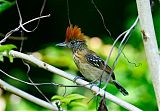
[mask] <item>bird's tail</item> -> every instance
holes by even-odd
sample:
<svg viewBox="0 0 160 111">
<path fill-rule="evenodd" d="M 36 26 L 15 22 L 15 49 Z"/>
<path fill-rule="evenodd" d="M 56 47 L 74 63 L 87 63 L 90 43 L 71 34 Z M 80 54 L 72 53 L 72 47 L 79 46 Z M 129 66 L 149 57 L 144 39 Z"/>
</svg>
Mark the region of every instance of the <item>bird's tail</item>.
<svg viewBox="0 0 160 111">
<path fill-rule="evenodd" d="M 128 95 L 129 93 L 119 84 L 121 83 L 119 83 L 115 80 L 112 81 L 114 84 L 124 96 Z"/>
</svg>

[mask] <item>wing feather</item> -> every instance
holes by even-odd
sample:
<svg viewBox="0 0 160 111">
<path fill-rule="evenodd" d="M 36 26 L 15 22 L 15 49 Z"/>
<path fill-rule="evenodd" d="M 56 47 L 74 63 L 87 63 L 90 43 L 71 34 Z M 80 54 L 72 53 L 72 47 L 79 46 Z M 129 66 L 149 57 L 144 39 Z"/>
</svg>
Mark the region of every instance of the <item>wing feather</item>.
<svg viewBox="0 0 160 111">
<path fill-rule="evenodd" d="M 89 61 L 87 62 L 91 64 L 89 65 L 91 65 L 98 68 L 102 70 L 104 70 L 105 64 L 105 63 L 100 57 L 95 54 L 86 54 L 85 56 L 87 61 Z M 105 69 L 105 71 L 109 74 L 110 74 L 111 68 L 107 65 Z M 115 79 L 115 77 L 114 72 L 111 76 L 114 81 Z"/>
</svg>

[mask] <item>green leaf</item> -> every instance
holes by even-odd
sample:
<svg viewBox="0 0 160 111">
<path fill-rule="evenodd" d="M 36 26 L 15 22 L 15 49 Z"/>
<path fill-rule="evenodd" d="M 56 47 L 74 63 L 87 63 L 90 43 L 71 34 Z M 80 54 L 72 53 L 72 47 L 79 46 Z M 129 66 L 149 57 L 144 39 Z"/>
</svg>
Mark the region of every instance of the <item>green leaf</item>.
<svg viewBox="0 0 160 111">
<path fill-rule="evenodd" d="M 62 100 L 64 97 L 57 95 L 53 96 L 51 99 L 52 101 L 57 100 Z"/>
<path fill-rule="evenodd" d="M 2 53 L 0 53 L 0 61 L 2 61 L 3 63 L 4 59 Z"/>
<path fill-rule="evenodd" d="M 67 103 L 73 101 L 84 99 L 87 97 L 77 94 L 71 94 L 66 96 L 62 97 L 64 96 L 59 96 L 57 95 L 52 97 L 51 99 L 52 101 L 56 100 L 60 100 L 65 103 Z"/>
<path fill-rule="evenodd" d="M 15 1 L 11 2 L 10 2 L 6 0 L 0 0 L 0 4 L 1 2 L 0 7 L 0 13 L 4 12 L 6 10 L 12 6 L 15 5 Z"/>
<path fill-rule="evenodd" d="M 0 45 L 0 61 L 4 62 L 3 61 L 3 55 L 4 57 L 3 52 L 7 53 L 6 54 L 6 57 L 8 57 L 11 63 L 12 61 L 13 63 L 13 58 L 10 54 L 9 56 L 9 51 L 15 48 L 17 48 L 15 45 L 11 44 L 7 44 L 5 45 Z"/>
<path fill-rule="evenodd" d="M 71 95 L 67 95 L 65 99 L 67 99 L 71 101 L 82 100 L 80 99 L 85 99 L 86 97 L 79 94 L 69 94 Z"/>
<path fill-rule="evenodd" d="M 0 48 L 0 52 L 8 51 L 12 49 L 17 48 L 15 45 L 11 44 L 7 44 L 5 45 L 1 45 Z"/>
<path fill-rule="evenodd" d="M 71 107 L 87 107 L 87 104 L 84 102 L 81 101 L 77 102 L 70 102 L 72 103 L 68 105 Z"/>
<path fill-rule="evenodd" d="M 10 62 L 13 63 L 13 56 L 9 55 L 9 51 L 7 51 L 7 57 L 8 57 Z"/>
<path fill-rule="evenodd" d="M 64 108 L 70 108 L 80 106 L 85 107 L 85 104 L 81 101 L 87 97 L 77 94 L 71 94 L 66 96 L 62 97 L 64 96 L 59 96 L 57 95 L 52 97 L 51 100 L 53 101 L 60 100 L 62 104 L 60 105 Z"/>
</svg>

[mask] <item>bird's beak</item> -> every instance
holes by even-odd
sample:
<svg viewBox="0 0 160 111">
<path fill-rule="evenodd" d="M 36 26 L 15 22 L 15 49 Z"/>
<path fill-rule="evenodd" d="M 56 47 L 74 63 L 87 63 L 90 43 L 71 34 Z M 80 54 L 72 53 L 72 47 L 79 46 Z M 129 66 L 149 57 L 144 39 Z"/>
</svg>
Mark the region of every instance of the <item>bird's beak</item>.
<svg viewBox="0 0 160 111">
<path fill-rule="evenodd" d="M 59 43 L 55 45 L 57 46 L 66 47 L 68 45 L 64 42 L 63 43 Z"/>
</svg>

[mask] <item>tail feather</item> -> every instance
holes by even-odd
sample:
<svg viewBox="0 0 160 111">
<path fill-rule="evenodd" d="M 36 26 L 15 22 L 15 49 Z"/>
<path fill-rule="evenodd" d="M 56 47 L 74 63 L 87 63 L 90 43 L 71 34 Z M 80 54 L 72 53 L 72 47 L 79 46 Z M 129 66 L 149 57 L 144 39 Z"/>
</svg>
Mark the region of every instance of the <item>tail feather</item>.
<svg viewBox="0 0 160 111">
<path fill-rule="evenodd" d="M 115 80 L 113 80 L 114 85 L 118 88 L 121 93 L 125 96 L 129 94 L 120 84 L 121 83 L 119 83 Z"/>
</svg>

